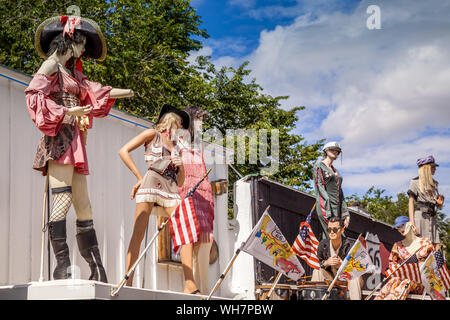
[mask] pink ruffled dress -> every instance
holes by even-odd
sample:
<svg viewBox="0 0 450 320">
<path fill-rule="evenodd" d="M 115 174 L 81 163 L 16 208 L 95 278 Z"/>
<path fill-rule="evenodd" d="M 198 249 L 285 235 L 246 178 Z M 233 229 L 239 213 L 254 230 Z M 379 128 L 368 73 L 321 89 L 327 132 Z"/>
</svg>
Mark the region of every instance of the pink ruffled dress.
<svg viewBox="0 0 450 320">
<path fill-rule="evenodd" d="M 206 177 L 193 194 L 193 201 L 195 210 L 199 225 L 199 242 L 208 242 L 212 241 L 213 233 L 214 209 L 214 203 L 211 185 L 209 179 Z M 182 149 L 181 156 L 185 174 L 185 180 L 183 186 L 179 188 L 180 199 L 184 199 L 191 189 L 197 184 L 207 171 L 202 154 L 200 151 L 193 149 Z"/>
<path fill-rule="evenodd" d="M 74 77 L 60 71 L 51 76 L 39 73 L 35 75 L 25 91 L 27 107 L 32 120 L 44 135 L 39 144 L 33 168 L 42 172 L 46 175 L 48 160 L 54 160 L 60 164 L 73 164 L 77 173 L 88 175 L 89 171 L 85 145 L 86 141 L 87 129 L 92 128 L 94 117 L 102 118 L 107 116 L 116 99 L 109 98 L 112 87 L 102 85 L 96 82 L 90 81 L 80 72 L 74 68 Z M 78 124 L 80 118 L 67 115 L 68 108 L 75 106 L 84 106 L 91 105 L 94 109 L 87 115 L 88 123 L 84 126 L 85 131 L 80 131 Z"/>
</svg>

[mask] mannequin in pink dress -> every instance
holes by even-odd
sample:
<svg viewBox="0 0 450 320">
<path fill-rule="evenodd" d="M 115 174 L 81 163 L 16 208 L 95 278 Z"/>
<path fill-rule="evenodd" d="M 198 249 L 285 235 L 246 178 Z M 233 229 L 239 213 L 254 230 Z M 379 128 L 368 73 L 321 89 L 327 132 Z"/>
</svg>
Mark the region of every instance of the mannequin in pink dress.
<svg viewBox="0 0 450 320">
<path fill-rule="evenodd" d="M 86 177 L 89 173 L 88 162 L 85 147 L 88 129 L 92 128 L 94 117 L 106 117 L 117 98 L 131 97 L 134 93 L 129 89 L 117 89 L 88 80 L 82 71 L 80 58 L 87 57 L 103 61 L 106 56 L 106 44 L 100 28 L 93 20 L 76 16 L 57 16 L 46 20 L 36 29 L 35 46 L 39 55 L 45 59 L 25 91 L 27 108 L 32 120 L 40 131 L 44 134 L 38 146 L 33 168 L 48 176 L 48 181 L 53 198 L 53 203 L 48 223 L 49 235 L 57 263 L 53 273 L 53 279 L 66 279 L 70 277 L 69 249 L 66 242 L 66 218 L 69 208 L 73 203 L 77 218 L 77 243 L 82 257 L 88 262 L 91 273 L 88 280 L 98 280 L 108 282 L 101 258 L 92 217 L 92 210 L 88 195 Z"/>
<path fill-rule="evenodd" d="M 180 253 L 185 259 L 185 261 L 192 261 L 192 267 L 193 278 L 192 289 L 198 288 L 188 293 L 194 293 L 209 294 L 208 282 L 209 262 L 211 247 L 213 243 L 214 200 L 211 185 L 209 180 L 206 178 L 199 186 L 193 197 L 194 206 L 200 229 L 199 241 L 193 244 L 183 245 Z M 188 107 L 184 110 L 189 113 L 191 122 L 189 134 L 185 135 L 180 147 L 182 150 L 182 160 L 185 171 L 185 182 L 179 189 L 180 196 L 182 200 L 187 194 L 204 175 L 207 171 L 204 160 L 202 151 L 201 136 L 202 122 L 207 113 L 196 107 Z M 190 270 L 185 270 L 185 277 L 190 275 Z"/>
</svg>

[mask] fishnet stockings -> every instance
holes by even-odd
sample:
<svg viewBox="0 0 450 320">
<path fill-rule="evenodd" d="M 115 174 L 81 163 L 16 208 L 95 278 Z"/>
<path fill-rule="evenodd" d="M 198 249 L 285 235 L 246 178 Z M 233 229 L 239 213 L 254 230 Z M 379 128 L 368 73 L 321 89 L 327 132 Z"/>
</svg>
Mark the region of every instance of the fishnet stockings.
<svg viewBox="0 0 450 320">
<path fill-rule="evenodd" d="M 65 191 L 67 192 L 55 193 L 53 195 L 53 206 L 49 221 L 50 222 L 58 221 L 66 219 L 67 213 L 72 203 L 72 192 L 69 192 Z"/>
</svg>

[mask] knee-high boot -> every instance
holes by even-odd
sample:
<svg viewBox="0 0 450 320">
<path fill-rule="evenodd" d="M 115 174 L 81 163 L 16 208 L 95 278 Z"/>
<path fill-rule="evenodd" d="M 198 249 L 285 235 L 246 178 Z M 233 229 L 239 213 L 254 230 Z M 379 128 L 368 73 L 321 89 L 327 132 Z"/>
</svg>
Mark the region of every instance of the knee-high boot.
<svg viewBox="0 0 450 320">
<path fill-rule="evenodd" d="M 88 280 L 99 280 L 103 282 L 107 283 L 107 278 L 105 270 L 103 266 L 98 246 L 98 243 L 95 231 L 93 227 L 93 220 L 85 220 L 83 221 L 77 220 L 76 224 L 79 231 L 76 236 L 78 245 L 80 252 L 83 257 L 88 263 L 91 270 L 91 274 Z"/>
<path fill-rule="evenodd" d="M 68 279 L 71 275 L 68 269 L 71 265 L 69 255 L 69 250 L 68 246 L 66 242 L 66 219 L 58 221 L 49 222 L 49 233 L 51 242 L 56 259 L 57 263 L 53 273 L 53 280 L 62 279 Z"/>
</svg>

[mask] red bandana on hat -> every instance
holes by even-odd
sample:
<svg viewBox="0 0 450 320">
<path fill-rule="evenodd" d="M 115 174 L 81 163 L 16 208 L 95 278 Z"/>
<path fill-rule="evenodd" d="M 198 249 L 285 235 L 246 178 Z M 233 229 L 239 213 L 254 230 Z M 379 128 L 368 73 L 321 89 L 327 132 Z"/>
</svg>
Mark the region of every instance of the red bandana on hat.
<svg viewBox="0 0 450 320">
<path fill-rule="evenodd" d="M 63 34 L 63 38 L 67 33 L 69 35 L 68 36 L 72 38 L 75 30 L 75 27 L 81 23 L 81 18 L 77 17 L 74 17 L 70 18 L 66 15 L 62 15 L 60 19 L 60 22 L 64 24 Z M 76 69 L 80 72 L 82 72 L 82 64 L 81 59 L 77 59 L 76 62 Z"/>
</svg>

